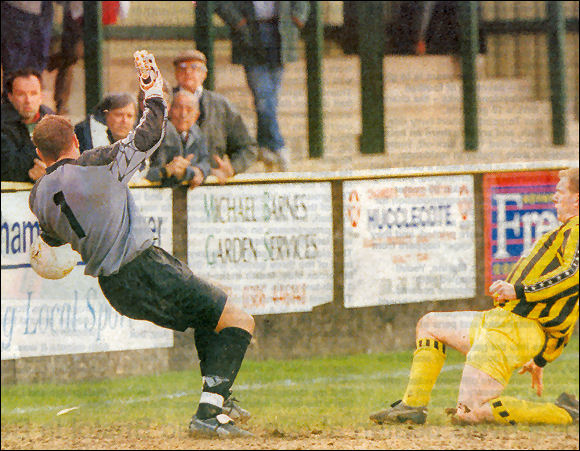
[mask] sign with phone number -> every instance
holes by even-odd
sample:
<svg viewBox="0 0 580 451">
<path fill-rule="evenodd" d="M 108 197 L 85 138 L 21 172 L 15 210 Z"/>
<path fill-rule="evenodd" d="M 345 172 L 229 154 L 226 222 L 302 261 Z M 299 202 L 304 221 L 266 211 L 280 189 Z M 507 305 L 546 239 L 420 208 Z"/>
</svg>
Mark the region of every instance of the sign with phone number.
<svg viewBox="0 0 580 451">
<path fill-rule="evenodd" d="M 231 300 L 253 314 L 267 314 L 310 311 L 315 306 L 331 302 L 333 298 L 333 262 L 331 194 L 330 183 L 289 183 L 235 186 L 203 186 L 188 192 L 188 264 L 196 274 L 217 284 L 227 292 Z"/>
<path fill-rule="evenodd" d="M 344 220 L 344 287 L 345 307 L 360 307 L 473 297 L 475 293 L 475 243 L 473 189 L 473 176 L 455 176 L 423 177 L 345 182 L 343 186 Z"/>
</svg>

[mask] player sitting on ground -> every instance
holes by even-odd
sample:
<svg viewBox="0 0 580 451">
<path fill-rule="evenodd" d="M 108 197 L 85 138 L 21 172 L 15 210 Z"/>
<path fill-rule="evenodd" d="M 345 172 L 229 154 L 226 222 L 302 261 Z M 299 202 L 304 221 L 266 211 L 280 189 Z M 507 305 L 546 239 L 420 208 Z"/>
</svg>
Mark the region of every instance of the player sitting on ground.
<svg viewBox="0 0 580 451">
<path fill-rule="evenodd" d="M 538 239 L 530 253 L 520 258 L 505 281 L 496 281 L 490 287 L 495 307 L 489 311 L 441 312 L 429 312 L 418 321 L 416 333 L 417 348 L 414 354 L 408 385 L 403 399 L 392 404 L 391 408 L 371 415 L 370 419 L 380 424 L 405 422 L 424 423 L 432 389 L 445 361 L 447 345 L 467 356 L 460 385 L 457 406 L 451 420 L 458 423 L 496 422 L 503 424 L 533 423 L 562 424 L 578 423 L 578 399 L 563 392 L 555 403 L 528 402 L 502 395 L 513 371 L 521 367 L 520 373 L 531 372 L 532 386 L 540 397 L 543 389 L 543 367 L 558 357 L 569 340 L 579 316 L 579 247 L 579 174 L 578 168 L 560 171 L 560 179 L 553 199 L 561 226 Z"/>
<path fill-rule="evenodd" d="M 237 427 L 225 412 L 231 411 L 230 389 L 240 368 L 254 329 L 254 318 L 229 301 L 226 293 L 194 275 L 188 267 L 162 249 L 153 245 L 153 233 L 137 208 L 127 183 L 141 163 L 157 149 L 163 137 L 167 114 L 167 106 L 162 94 L 162 79 L 153 56 L 146 52 L 137 52 L 135 58 L 140 74 L 141 87 L 145 92 L 145 110 L 137 127 L 125 138 L 110 145 L 87 150 L 80 156 L 78 140 L 68 119 L 53 115 L 46 116 L 35 128 L 32 138 L 39 156 L 47 166 L 46 175 L 37 181 L 30 193 L 29 204 L 39 223 L 42 238 L 52 247 L 68 243 L 81 254 L 86 274 L 98 278 L 101 289 L 113 308 L 122 315 L 139 320 L 147 320 L 162 327 L 182 331 L 190 327 L 195 328 L 197 349 L 203 376 L 203 387 L 198 408 L 189 425 L 190 432 L 219 436 L 246 436 L 252 434 Z"/>
</svg>

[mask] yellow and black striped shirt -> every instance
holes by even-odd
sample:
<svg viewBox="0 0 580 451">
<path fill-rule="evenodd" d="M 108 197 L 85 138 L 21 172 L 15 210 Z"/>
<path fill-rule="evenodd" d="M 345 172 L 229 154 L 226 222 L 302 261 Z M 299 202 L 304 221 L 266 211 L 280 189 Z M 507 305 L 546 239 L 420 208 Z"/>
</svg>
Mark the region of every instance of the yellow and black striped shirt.
<svg viewBox="0 0 580 451">
<path fill-rule="evenodd" d="M 517 298 L 500 306 L 505 309 L 526 318 L 537 320 L 546 333 L 546 342 L 543 350 L 534 360 L 540 367 L 558 357 L 569 340 L 579 315 L 579 216 L 574 216 L 558 228 L 544 235 L 537 240 L 529 254 L 521 257 L 505 280 L 515 286 Z"/>
</svg>

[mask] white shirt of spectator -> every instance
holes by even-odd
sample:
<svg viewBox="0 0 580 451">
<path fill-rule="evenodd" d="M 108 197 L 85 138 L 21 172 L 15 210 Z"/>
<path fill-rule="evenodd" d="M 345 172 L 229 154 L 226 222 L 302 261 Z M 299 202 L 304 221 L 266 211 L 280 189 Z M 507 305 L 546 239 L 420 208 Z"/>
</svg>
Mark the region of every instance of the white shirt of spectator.
<svg viewBox="0 0 580 451">
<path fill-rule="evenodd" d="M 253 3 L 255 12 L 255 16 L 257 20 L 268 20 L 277 17 L 276 2 L 274 1 L 254 1 Z"/>
</svg>

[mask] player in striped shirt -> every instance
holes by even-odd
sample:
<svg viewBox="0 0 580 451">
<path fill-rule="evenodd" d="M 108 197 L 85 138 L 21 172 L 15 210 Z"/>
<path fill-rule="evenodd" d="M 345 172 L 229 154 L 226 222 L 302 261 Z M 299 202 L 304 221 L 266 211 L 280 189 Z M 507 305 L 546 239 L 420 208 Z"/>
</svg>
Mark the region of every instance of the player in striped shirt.
<svg viewBox="0 0 580 451">
<path fill-rule="evenodd" d="M 417 348 L 414 354 L 408 385 L 403 399 L 394 403 L 390 408 L 371 415 L 370 419 L 380 424 L 405 422 L 424 423 L 432 389 L 444 363 L 446 355 L 446 346 L 450 346 L 467 356 L 460 385 L 457 406 L 451 420 L 458 423 L 498 422 L 502 424 L 535 423 L 558 424 L 578 423 L 578 401 L 573 395 L 562 393 L 555 403 L 530 402 L 502 395 L 513 371 L 520 368 L 519 373 L 531 372 L 532 386 L 540 397 L 543 390 L 543 367 L 557 358 L 569 340 L 579 316 L 579 216 L 579 168 L 572 168 L 560 172 L 560 178 L 553 199 L 561 226 L 539 238 L 528 255 L 522 256 L 504 282 L 496 281 L 489 287 L 494 299 L 494 309 L 482 312 L 431 312 L 422 317 L 417 324 Z"/>
</svg>

